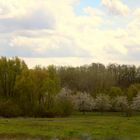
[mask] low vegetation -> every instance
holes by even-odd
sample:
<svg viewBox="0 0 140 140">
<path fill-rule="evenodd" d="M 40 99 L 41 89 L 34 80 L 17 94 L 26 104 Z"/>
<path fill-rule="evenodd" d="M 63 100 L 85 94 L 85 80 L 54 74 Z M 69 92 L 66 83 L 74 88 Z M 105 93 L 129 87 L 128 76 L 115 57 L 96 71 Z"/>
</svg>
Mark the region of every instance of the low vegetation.
<svg viewBox="0 0 140 140">
<path fill-rule="evenodd" d="M 55 139 L 57 138 L 65 140 L 81 140 L 86 140 L 89 138 L 95 140 L 95 138 L 98 140 L 129 140 L 139 140 L 140 136 L 140 118 L 138 114 L 135 114 L 131 117 L 124 117 L 123 114 L 119 113 L 104 113 L 97 112 L 95 113 L 87 113 L 85 114 L 81 113 L 77 113 L 74 115 L 70 117 L 62 118 L 24 118 L 4 119 L 0 118 L 0 138 L 4 137 L 8 139 L 9 138 L 17 138 L 22 139 L 20 138 L 27 139 L 25 138 L 38 139 L 50 139 L 54 138 Z"/>
</svg>

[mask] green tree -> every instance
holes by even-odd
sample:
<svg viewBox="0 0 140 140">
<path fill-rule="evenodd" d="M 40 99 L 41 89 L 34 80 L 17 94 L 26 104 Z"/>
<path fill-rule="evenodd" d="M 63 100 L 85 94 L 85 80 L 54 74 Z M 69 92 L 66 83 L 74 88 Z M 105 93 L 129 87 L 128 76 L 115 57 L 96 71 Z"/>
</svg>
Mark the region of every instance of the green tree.
<svg viewBox="0 0 140 140">
<path fill-rule="evenodd" d="M 15 93 L 14 88 L 15 88 L 16 78 L 21 74 L 24 69 L 27 69 L 27 67 L 25 63 L 23 63 L 25 62 L 16 57 L 12 59 L 7 59 L 6 57 L 2 57 L 0 60 L 0 91 L 1 95 L 7 98 L 9 98 L 13 97 Z"/>
<path fill-rule="evenodd" d="M 16 96 L 17 94 L 16 98 L 18 99 L 17 101 L 21 108 L 22 108 L 23 114 L 24 115 L 29 116 L 33 116 L 36 108 L 36 102 L 37 100 L 35 92 L 35 84 L 33 80 L 32 75 L 30 70 L 27 70 L 23 72 L 22 73 L 17 79 L 16 84 L 15 90 L 16 88 Z"/>
<path fill-rule="evenodd" d="M 129 101 L 132 101 L 133 97 L 136 97 L 140 90 L 140 84 L 134 84 L 130 85 L 127 91 L 127 96 Z"/>
<path fill-rule="evenodd" d="M 111 87 L 110 91 L 109 92 L 110 97 L 113 98 L 118 96 L 122 96 L 123 94 L 123 92 L 120 87 Z"/>
<path fill-rule="evenodd" d="M 57 72 L 55 67 L 53 66 L 49 66 L 47 70 L 48 76 L 46 80 L 45 82 L 44 80 L 44 86 L 46 98 L 46 105 L 47 111 L 48 113 L 52 111 L 51 108 L 53 107 L 54 103 L 54 97 L 55 97 L 58 92 L 59 94 L 60 88 L 60 80 Z"/>
</svg>

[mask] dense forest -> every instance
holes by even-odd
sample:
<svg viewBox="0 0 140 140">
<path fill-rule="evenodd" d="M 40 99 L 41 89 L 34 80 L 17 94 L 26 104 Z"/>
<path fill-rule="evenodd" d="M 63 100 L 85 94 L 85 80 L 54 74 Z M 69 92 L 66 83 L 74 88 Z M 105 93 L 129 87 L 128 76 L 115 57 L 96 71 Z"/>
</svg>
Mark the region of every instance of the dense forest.
<svg viewBox="0 0 140 140">
<path fill-rule="evenodd" d="M 109 64 L 108 66 L 98 63 L 93 63 L 90 65 L 84 65 L 79 67 L 63 66 L 58 67 L 51 65 L 47 67 L 36 66 L 35 68 L 29 69 L 25 62 L 17 57 L 9 59 L 5 57 L 1 57 L 0 60 L 0 116 L 7 117 L 16 117 L 20 116 L 37 117 L 44 117 L 65 116 L 69 115 L 75 111 L 79 111 L 84 113 L 87 111 L 120 111 L 124 113 L 129 114 L 133 111 L 140 111 L 140 68 L 133 65 L 127 65 Z"/>
</svg>

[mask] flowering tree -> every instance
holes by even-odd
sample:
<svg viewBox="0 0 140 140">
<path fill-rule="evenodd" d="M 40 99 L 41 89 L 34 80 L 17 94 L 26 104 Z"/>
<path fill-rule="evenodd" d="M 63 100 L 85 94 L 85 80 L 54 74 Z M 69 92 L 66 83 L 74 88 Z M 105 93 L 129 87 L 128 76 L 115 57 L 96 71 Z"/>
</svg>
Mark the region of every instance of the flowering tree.
<svg viewBox="0 0 140 140">
<path fill-rule="evenodd" d="M 127 97 L 123 96 L 117 96 L 113 101 L 113 109 L 116 111 L 123 111 L 121 112 L 127 111 L 129 107 Z"/>
<path fill-rule="evenodd" d="M 100 94 L 96 97 L 95 102 L 95 107 L 98 111 L 102 111 L 101 112 L 110 110 L 111 106 L 111 104 L 110 97 L 108 95 L 102 94 Z"/>
<path fill-rule="evenodd" d="M 56 97 L 55 102 L 56 100 L 55 105 L 55 109 L 54 109 L 56 113 L 63 116 L 67 116 L 71 114 L 73 110 L 73 104 L 72 99 L 71 90 L 67 89 L 68 88 L 63 88 L 60 92 Z"/>
<path fill-rule="evenodd" d="M 133 99 L 132 106 L 132 110 L 133 109 L 137 111 L 140 111 L 140 93 L 135 97 Z"/>
<path fill-rule="evenodd" d="M 73 99 L 74 103 L 75 109 L 83 112 L 84 113 L 86 111 L 92 111 L 94 109 L 95 105 L 95 103 L 93 97 L 89 94 L 85 92 L 79 92 L 73 97 L 74 101 Z"/>
</svg>

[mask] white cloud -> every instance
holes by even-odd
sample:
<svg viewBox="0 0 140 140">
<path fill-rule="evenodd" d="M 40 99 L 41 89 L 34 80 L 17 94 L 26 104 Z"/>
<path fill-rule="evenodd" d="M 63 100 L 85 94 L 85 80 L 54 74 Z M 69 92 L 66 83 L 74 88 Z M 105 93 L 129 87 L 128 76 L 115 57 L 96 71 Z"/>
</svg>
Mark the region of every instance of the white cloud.
<svg viewBox="0 0 140 140">
<path fill-rule="evenodd" d="M 108 17 L 107 13 L 102 10 L 104 9 L 95 8 L 88 6 L 82 9 L 86 13 L 83 15 L 76 15 L 74 7 L 80 0 L 58 0 L 60 1 L 52 0 L 4 0 L 6 1 L 0 0 L 0 46 L 0 55 L 6 55 L 10 56 L 17 55 L 24 58 L 24 59 L 30 66 L 34 66 L 36 64 L 40 64 L 44 65 L 49 64 L 68 65 L 80 65 L 85 63 L 100 62 L 104 63 L 113 62 L 124 62 L 132 59 L 133 55 L 140 51 L 139 47 L 140 45 L 140 31 L 139 20 L 138 16 L 139 10 L 137 10 L 132 14 L 129 13 L 129 8 L 119 0 L 102 0 L 102 4 L 108 8 L 113 14 L 122 15 L 129 15 L 122 17 L 121 16 L 117 19 Z M 121 27 L 122 22 L 120 22 L 124 20 L 128 21 L 124 28 Z M 111 28 L 110 27 L 112 23 L 115 24 L 115 27 Z"/>
<path fill-rule="evenodd" d="M 83 58 L 71 57 L 69 58 L 65 57 L 57 58 L 59 57 L 47 58 L 29 58 L 25 57 L 27 58 L 22 57 L 23 60 L 26 61 L 27 65 L 31 67 L 30 68 L 36 67 L 34 66 L 37 64 L 43 66 L 50 65 L 55 64 L 53 65 L 62 66 L 79 66 L 85 64 L 89 64 L 93 62 L 93 59 L 91 58 Z"/>
<path fill-rule="evenodd" d="M 104 14 L 102 11 L 96 8 L 95 8 L 88 6 L 89 7 L 85 7 L 83 10 L 84 12 L 92 16 L 103 16 Z"/>
<path fill-rule="evenodd" d="M 15 0 L 0 0 L 0 12 L 1 10 L 0 14 L 0 18 L 8 18 L 19 17 L 23 16 L 27 14 L 30 14 L 31 11 L 34 10 L 35 7 L 34 2 L 36 2 L 39 0 L 32 1 L 34 0 L 27 1 L 29 0 L 19 0 L 21 1 Z"/>
<path fill-rule="evenodd" d="M 134 10 L 133 15 L 136 16 L 140 16 L 140 8 L 138 8 Z"/>
<path fill-rule="evenodd" d="M 102 4 L 107 8 L 108 8 L 111 13 L 113 14 L 120 15 L 124 15 L 122 16 L 128 15 L 129 11 L 129 10 L 128 6 L 124 4 L 121 0 L 102 0 Z"/>
</svg>

